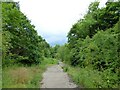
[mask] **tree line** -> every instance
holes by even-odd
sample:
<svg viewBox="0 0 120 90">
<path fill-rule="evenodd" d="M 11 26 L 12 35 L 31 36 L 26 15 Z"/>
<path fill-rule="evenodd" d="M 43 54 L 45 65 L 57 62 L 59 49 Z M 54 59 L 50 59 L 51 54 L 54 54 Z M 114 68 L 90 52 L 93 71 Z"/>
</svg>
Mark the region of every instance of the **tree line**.
<svg viewBox="0 0 120 90">
<path fill-rule="evenodd" d="M 16 64 L 17 63 L 25 65 L 38 64 L 42 61 L 44 57 L 50 57 L 50 46 L 39 34 L 38 36 L 36 29 L 35 31 L 35 26 L 31 24 L 31 22 L 20 10 L 20 8 L 19 3 L 15 2 L 2 2 L 2 65 L 5 66 L 12 64 Z"/>
<path fill-rule="evenodd" d="M 88 11 L 84 16 L 82 19 L 78 20 L 78 22 L 73 25 L 67 36 L 68 38 L 68 43 L 64 44 L 66 45 L 60 46 L 57 50 L 56 57 L 60 59 L 66 63 L 75 67 L 85 68 L 88 67 L 93 68 L 93 70 L 96 70 L 100 72 L 105 72 L 106 74 L 104 75 L 106 75 L 103 81 L 106 82 L 108 78 L 109 81 L 107 85 L 105 86 L 109 87 L 113 87 L 115 85 L 119 86 L 120 84 L 120 63 L 119 65 L 120 59 L 120 1 L 115 2 L 111 2 L 107 1 L 105 7 L 99 8 L 99 2 L 94 2 L 89 5 Z M 113 77 L 110 76 L 113 75 Z"/>
</svg>

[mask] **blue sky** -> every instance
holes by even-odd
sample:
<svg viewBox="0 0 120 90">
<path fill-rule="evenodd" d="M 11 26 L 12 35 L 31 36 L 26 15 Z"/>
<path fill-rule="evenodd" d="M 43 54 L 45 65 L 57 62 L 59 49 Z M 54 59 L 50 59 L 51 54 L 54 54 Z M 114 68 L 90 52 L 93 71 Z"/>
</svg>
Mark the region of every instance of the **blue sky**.
<svg viewBox="0 0 120 90">
<path fill-rule="evenodd" d="M 61 44 L 63 44 L 67 42 L 67 34 L 70 30 L 70 29 L 74 23 L 76 23 L 79 19 L 83 17 L 83 15 L 87 12 L 89 4 L 96 0 L 13 0 L 15 1 L 19 1 L 20 3 L 20 8 L 23 13 L 27 16 L 30 21 L 31 19 L 31 23 L 35 25 L 35 29 L 37 30 L 38 34 L 42 36 L 50 45 Z M 104 5 L 107 0 L 100 0 L 100 6 L 104 6 Z"/>
</svg>

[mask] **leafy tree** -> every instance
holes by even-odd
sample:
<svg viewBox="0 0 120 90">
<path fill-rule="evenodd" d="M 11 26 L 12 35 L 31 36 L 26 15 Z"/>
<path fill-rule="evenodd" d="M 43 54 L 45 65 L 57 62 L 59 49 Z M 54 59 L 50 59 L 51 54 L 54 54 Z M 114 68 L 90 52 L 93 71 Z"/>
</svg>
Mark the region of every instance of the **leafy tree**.
<svg viewBox="0 0 120 90">
<path fill-rule="evenodd" d="M 37 32 L 34 25 L 31 25 L 31 21 L 19 10 L 19 3 L 9 2 L 3 2 L 2 5 L 2 9 L 3 15 L 2 13 L 3 29 L 3 59 L 3 63 L 8 62 L 8 63 L 12 62 L 25 64 L 29 65 L 34 64 L 38 64 L 42 61 L 44 56 L 47 57 L 48 57 L 49 50 L 45 50 L 50 48 L 49 44 L 40 36 L 38 36 Z"/>
<path fill-rule="evenodd" d="M 51 48 L 51 52 L 52 58 L 57 58 L 57 52 L 60 47 L 60 45 L 55 45 L 55 46 Z"/>
<path fill-rule="evenodd" d="M 109 77 L 109 80 L 111 84 L 106 85 L 107 87 L 111 87 L 115 85 L 120 85 L 120 77 L 119 79 L 120 71 L 120 63 L 119 65 L 120 59 L 119 60 L 120 54 L 120 43 L 119 39 L 120 35 L 120 22 L 119 18 L 120 12 L 120 1 L 116 1 L 118 2 L 107 2 L 105 7 L 101 8 L 97 7 L 99 6 L 99 2 L 95 2 L 91 3 L 88 9 L 89 9 L 87 13 L 84 17 L 84 18 L 79 20 L 78 22 L 74 24 L 68 34 L 68 47 L 67 47 L 70 53 L 66 54 L 69 55 L 69 60 L 64 59 L 65 61 L 69 61 L 72 66 L 78 66 L 82 68 L 89 67 L 91 67 L 96 70 L 106 73 L 106 71 L 109 71 L 109 75 L 118 75 L 118 77 L 110 79 Z M 104 77 L 103 80 L 104 82 L 107 77 Z M 61 51 L 62 53 L 62 50 Z M 64 57 L 64 54 L 63 55 Z"/>
<path fill-rule="evenodd" d="M 109 2 L 109 0 L 106 4 L 106 7 L 101 9 L 99 13 L 98 21 L 99 25 L 99 29 L 103 30 L 107 30 L 105 29 L 110 28 L 114 26 L 114 24 L 116 24 L 119 19 L 120 11 L 120 1 L 119 0 L 115 2 Z"/>
</svg>

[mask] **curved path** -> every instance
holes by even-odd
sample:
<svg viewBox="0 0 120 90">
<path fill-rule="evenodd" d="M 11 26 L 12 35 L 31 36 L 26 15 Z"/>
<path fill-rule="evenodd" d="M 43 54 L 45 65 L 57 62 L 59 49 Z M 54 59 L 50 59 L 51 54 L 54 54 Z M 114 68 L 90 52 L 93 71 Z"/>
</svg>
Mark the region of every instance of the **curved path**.
<svg viewBox="0 0 120 90">
<path fill-rule="evenodd" d="M 70 79 L 67 74 L 68 73 L 63 72 L 63 68 L 62 70 L 61 65 L 53 65 L 55 66 L 48 67 L 46 72 L 43 74 L 43 79 L 41 83 L 42 85 L 41 89 L 42 88 L 77 88 L 77 87 L 74 83 L 70 81 Z"/>
</svg>

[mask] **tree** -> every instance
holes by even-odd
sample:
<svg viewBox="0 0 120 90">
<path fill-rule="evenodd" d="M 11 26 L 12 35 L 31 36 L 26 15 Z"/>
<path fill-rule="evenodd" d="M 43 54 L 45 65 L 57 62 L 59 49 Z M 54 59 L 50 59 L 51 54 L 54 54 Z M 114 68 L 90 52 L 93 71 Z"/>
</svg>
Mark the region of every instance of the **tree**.
<svg viewBox="0 0 120 90">
<path fill-rule="evenodd" d="M 47 57 L 49 52 L 49 50 L 46 50 L 50 48 L 49 44 L 40 36 L 38 36 L 37 32 L 34 25 L 31 25 L 31 21 L 19 10 L 19 3 L 9 2 L 3 2 L 2 5 L 2 9 L 3 15 L 2 13 L 3 29 L 3 53 L 4 57 L 3 59 L 3 63 L 6 62 L 10 63 L 10 62 L 26 64 L 29 65 L 34 64 L 38 64 L 42 61 L 44 56 Z M 44 50 L 44 55 L 43 53 Z M 9 58 L 6 58 L 7 57 Z"/>
</svg>

